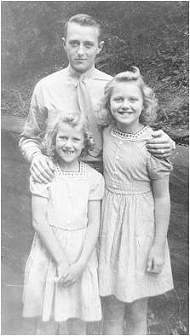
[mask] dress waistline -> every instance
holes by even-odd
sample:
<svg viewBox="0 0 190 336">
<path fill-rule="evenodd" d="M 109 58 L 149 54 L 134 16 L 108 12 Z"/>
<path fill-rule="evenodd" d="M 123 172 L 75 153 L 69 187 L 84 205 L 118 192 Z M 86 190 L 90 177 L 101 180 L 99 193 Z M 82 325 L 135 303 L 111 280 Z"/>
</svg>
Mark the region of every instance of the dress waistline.
<svg viewBox="0 0 190 336">
<path fill-rule="evenodd" d="M 86 227 L 74 228 L 70 228 L 61 226 L 57 226 L 53 225 L 50 224 L 50 226 L 54 228 L 63 230 L 64 231 L 79 231 L 84 230 L 88 227 L 84 226 Z"/>
<path fill-rule="evenodd" d="M 124 191 L 121 187 L 114 185 L 106 185 L 106 190 L 107 190 L 112 193 L 117 194 L 126 195 L 130 195 L 152 193 L 152 192 L 151 188 L 149 184 L 145 185 L 139 184 L 140 185 L 136 184 L 138 185 L 128 185 L 130 186 L 125 185 L 125 189 L 126 188 Z"/>
</svg>

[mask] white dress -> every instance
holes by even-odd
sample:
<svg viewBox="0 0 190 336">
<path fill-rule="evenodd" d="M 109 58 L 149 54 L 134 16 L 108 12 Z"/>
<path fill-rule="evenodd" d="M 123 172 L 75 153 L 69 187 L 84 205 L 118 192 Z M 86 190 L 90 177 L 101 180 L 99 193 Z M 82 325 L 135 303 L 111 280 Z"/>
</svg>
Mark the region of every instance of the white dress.
<svg viewBox="0 0 190 336">
<path fill-rule="evenodd" d="M 104 164 L 105 192 L 102 205 L 102 221 L 100 239 L 99 278 L 100 295 L 103 296 L 115 295 L 120 301 L 127 302 L 131 302 L 144 297 L 148 297 L 162 294 L 167 291 L 173 289 L 173 283 L 169 252 L 168 245 L 166 245 L 165 254 L 165 262 L 162 270 L 160 274 L 154 274 L 146 272 L 146 267 L 148 254 L 153 242 L 155 232 L 154 201 L 151 185 L 151 181 L 161 179 L 168 177 L 172 168 L 170 164 L 167 160 L 161 160 L 151 155 L 146 148 L 146 140 L 150 138 L 153 132 L 151 128 L 147 126 L 134 135 L 124 133 L 113 127 L 105 128 L 103 136 L 104 146 L 103 152 Z"/>
<path fill-rule="evenodd" d="M 79 281 L 69 287 L 64 287 L 55 283 L 54 279 L 56 275 L 56 266 L 44 245 L 36 233 L 35 234 L 30 254 L 26 264 L 24 285 L 23 302 L 24 306 L 23 311 L 23 317 L 34 317 L 41 316 L 43 322 L 51 319 L 58 321 L 64 321 L 70 318 L 78 318 L 85 321 L 97 321 L 102 319 L 101 306 L 99 294 L 97 270 L 97 257 L 95 249 Z M 48 184 L 44 184 L 34 183 L 31 178 L 30 189 L 32 194 L 48 198 L 47 220 L 65 251 L 70 261 L 75 262 L 78 258 L 83 247 L 88 220 L 88 200 L 101 200 L 104 192 L 104 180 L 102 175 L 81 161 L 79 172 L 73 172 L 63 173 L 57 164 L 55 176 L 52 182 Z"/>
</svg>

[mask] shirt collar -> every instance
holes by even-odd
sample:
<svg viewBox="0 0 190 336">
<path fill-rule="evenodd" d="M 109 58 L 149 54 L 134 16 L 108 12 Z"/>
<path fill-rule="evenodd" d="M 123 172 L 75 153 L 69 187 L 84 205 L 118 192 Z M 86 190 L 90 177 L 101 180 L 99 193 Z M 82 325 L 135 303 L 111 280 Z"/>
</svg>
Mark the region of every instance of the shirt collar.
<svg viewBox="0 0 190 336">
<path fill-rule="evenodd" d="M 77 80 L 79 79 L 83 80 L 93 78 L 93 77 L 95 74 L 96 70 L 95 66 L 94 66 L 84 73 L 81 74 L 81 75 L 74 70 L 71 66 L 72 65 L 68 65 L 67 69 L 68 73 L 68 75 L 72 78 Z"/>
</svg>

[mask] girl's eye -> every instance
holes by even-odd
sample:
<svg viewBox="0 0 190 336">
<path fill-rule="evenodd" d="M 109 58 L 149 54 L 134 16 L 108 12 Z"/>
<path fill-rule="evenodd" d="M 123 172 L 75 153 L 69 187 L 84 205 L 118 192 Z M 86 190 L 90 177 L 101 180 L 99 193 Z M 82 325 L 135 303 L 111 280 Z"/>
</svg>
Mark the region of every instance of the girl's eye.
<svg viewBox="0 0 190 336">
<path fill-rule="evenodd" d="M 116 97 L 115 96 L 114 101 L 119 102 L 121 102 L 123 100 L 122 97 Z"/>
<path fill-rule="evenodd" d="M 58 137 L 59 140 L 66 141 L 67 139 L 67 137 Z"/>
<path fill-rule="evenodd" d="M 134 97 L 130 97 L 130 99 L 128 99 L 132 102 L 134 102 L 138 101 L 138 98 Z"/>
</svg>

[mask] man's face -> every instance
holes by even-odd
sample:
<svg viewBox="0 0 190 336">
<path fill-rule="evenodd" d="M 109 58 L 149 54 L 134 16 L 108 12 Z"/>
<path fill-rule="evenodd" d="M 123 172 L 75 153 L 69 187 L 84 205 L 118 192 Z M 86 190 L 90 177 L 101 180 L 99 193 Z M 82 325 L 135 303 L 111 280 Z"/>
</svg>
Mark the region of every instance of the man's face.
<svg viewBox="0 0 190 336">
<path fill-rule="evenodd" d="M 96 27 L 88 26 L 82 26 L 74 22 L 68 24 L 67 34 L 66 38 L 64 42 L 64 47 L 67 54 L 68 59 L 71 66 L 74 70 L 80 73 L 83 73 L 87 71 L 95 64 L 95 60 L 96 56 L 101 50 L 103 46 L 103 42 L 98 41 L 99 32 Z"/>
</svg>

